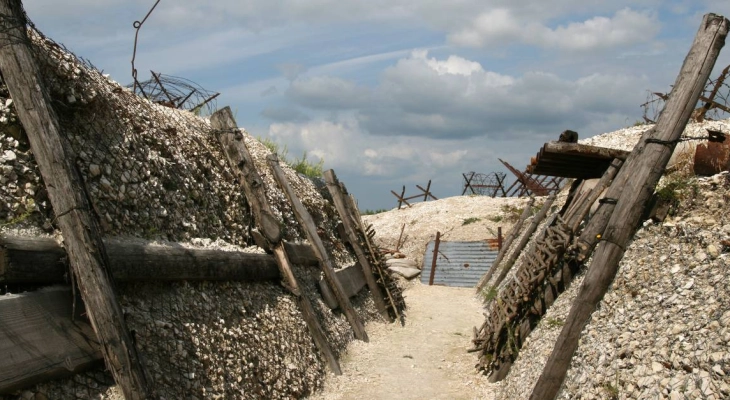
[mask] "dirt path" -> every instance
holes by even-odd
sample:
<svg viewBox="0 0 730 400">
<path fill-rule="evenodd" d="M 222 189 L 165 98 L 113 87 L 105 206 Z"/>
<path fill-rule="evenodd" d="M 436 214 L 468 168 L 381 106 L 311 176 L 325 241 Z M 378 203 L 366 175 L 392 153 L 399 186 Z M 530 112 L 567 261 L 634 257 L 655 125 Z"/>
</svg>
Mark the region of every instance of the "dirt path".
<svg viewBox="0 0 730 400">
<path fill-rule="evenodd" d="M 312 398 L 317 400 L 404 399 L 493 399 L 485 377 L 477 374 L 474 368 L 476 356 L 467 352 L 474 327 L 483 321 L 482 309 L 471 288 L 430 287 L 416 283 L 405 292 L 408 311 L 406 327 L 396 324 L 373 323 L 366 326 L 370 339 L 370 343 L 355 341 L 348 347 L 348 351 L 341 361 L 343 376 L 328 375 L 324 390 Z"/>
</svg>

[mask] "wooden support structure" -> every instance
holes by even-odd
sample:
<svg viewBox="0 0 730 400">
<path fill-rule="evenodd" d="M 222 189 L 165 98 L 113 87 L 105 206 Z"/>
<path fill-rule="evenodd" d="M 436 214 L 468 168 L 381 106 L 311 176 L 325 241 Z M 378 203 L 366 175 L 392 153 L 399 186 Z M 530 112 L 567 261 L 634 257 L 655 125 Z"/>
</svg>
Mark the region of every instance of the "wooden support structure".
<svg viewBox="0 0 730 400">
<path fill-rule="evenodd" d="M 0 70 L 13 100 L 20 120 L 25 130 L 56 216 L 56 221 L 62 233 L 72 269 L 93 327 L 100 341 L 105 361 L 115 380 L 128 400 L 145 399 L 149 397 L 145 373 L 126 325 L 121 307 L 117 301 L 114 287 L 106 268 L 105 252 L 97 222 L 91 214 L 91 205 L 80 175 L 74 162 L 75 157 L 70 147 L 62 137 L 58 120 L 34 57 L 27 31 L 27 24 L 20 0 L 0 0 Z"/>
<path fill-rule="evenodd" d="M 355 337 L 360 340 L 368 342 L 368 337 L 363 324 L 358 314 L 354 309 L 341 284 L 336 278 L 334 270 L 335 265 L 328 254 L 317 232 L 316 224 L 309 213 L 299 199 L 288 181 L 279 163 L 278 157 L 273 153 L 266 158 L 276 180 L 288 199 L 296 217 L 305 232 L 308 240 L 312 246 L 315 254 L 319 260 L 326 279 L 337 299 L 341 309 L 345 314 L 353 330 Z"/>
<path fill-rule="evenodd" d="M 502 269 L 493 286 L 498 287 L 499 285 L 506 276 L 530 238 L 537 229 L 539 225 L 545 218 L 557 196 L 553 192 L 547 199 L 536 216 L 535 216 L 526 230 L 517 246 L 510 256 L 504 263 Z"/>
<path fill-rule="evenodd" d="M 175 243 L 168 245 L 153 244 L 142 241 L 133 241 L 108 238 L 103 241 L 107 252 L 108 266 L 112 275 L 118 282 L 147 281 L 258 281 L 279 279 L 281 275 L 272 255 L 199 248 L 187 248 Z M 68 265 L 66 251 L 51 237 L 28 237 L 0 235 L 0 284 L 47 284 L 67 282 Z M 314 266 L 319 263 L 309 246 L 284 242 L 292 264 Z"/>
<path fill-rule="evenodd" d="M 372 267 L 361 244 L 361 240 L 357 234 L 357 228 L 354 220 L 355 216 L 348 206 L 346 199 L 346 190 L 343 184 L 340 183 L 334 171 L 331 169 L 324 172 L 325 181 L 329 192 L 331 195 L 344 227 L 346 237 L 354 251 L 374 301 L 376 307 L 385 320 L 392 321 L 387 309 L 382 292 L 375 278 Z"/>
<path fill-rule="evenodd" d="M 81 315 L 81 309 L 76 310 L 76 314 L 72 321 L 73 309 L 73 295 L 70 287 L 61 285 L 26 294 L 0 296 L 0 355 L 0 395 L 10 394 L 14 391 L 53 379 L 69 376 L 101 363 L 103 359 L 94 331 Z"/>
<path fill-rule="evenodd" d="M 283 234 L 280 227 L 280 222 L 274 215 L 266 197 L 265 188 L 261 177 L 256 169 L 253 159 L 244 142 L 243 133 L 238 128 L 230 107 L 226 107 L 211 115 L 211 123 L 223 148 L 230 166 L 240 183 L 244 191 L 256 224 L 267 246 L 272 250 L 283 280 L 282 284 L 294 295 L 297 300 L 300 310 L 316 345 L 322 354 L 331 370 L 337 375 L 341 375 L 341 369 L 322 327 L 308 299 L 301 291 L 300 286 L 290 266 L 290 259 L 282 241 Z"/>
<path fill-rule="evenodd" d="M 480 280 L 476 286 L 476 291 L 478 292 L 482 291 L 489 282 L 494 273 L 498 268 L 502 260 L 510 250 L 512 243 L 519 235 L 522 226 L 525 220 L 529 217 L 535 198 L 531 197 L 517 222 L 512 228 L 499 252 L 497 257 L 488 271 Z"/>
<path fill-rule="evenodd" d="M 655 127 L 644 133 L 610 187 L 606 199 L 616 199 L 616 204 L 602 237 L 602 245 L 597 251 L 552 352 L 531 395 L 532 400 L 554 399 L 563 383 L 582 331 L 596 307 L 602 299 L 615 277 L 625 249 L 639 225 L 639 220 L 669 160 L 677 141 L 683 132 L 725 42 L 730 24 L 726 18 L 712 14 L 706 14 L 667 101 Z"/>
<path fill-rule="evenodd" d="M 461 195 L 465 195 L 468 189 L 475 195 L 477 194 L 488 195 L 495 198 L 499 191 L 501 191 L 503 197 L 506 196 L 506 192 L 504 188 L 504 182 L 506 175 L 502 173 L 479 174 L 475 172 L 469 172 L 468 174 L 462 173 L 465 182 L 464 184 L 464 188 Z M 494 177 L 492 179 L 486 178 L 490 175 Z M 486 188 L 490 190 L 488 193 L 485 193 Z M 473 182 L 476 178 L 476 183 Z"/>
</svg>

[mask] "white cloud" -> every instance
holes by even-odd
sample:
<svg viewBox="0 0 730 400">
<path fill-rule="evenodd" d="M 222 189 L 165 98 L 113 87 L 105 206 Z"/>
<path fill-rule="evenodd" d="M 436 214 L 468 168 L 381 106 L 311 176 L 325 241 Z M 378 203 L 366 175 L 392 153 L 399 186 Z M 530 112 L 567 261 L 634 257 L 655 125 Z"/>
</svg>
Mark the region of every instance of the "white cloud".
<svg viewBox="0 0 730 400">
<path fill-rule="evenodd" d="M 650 41 L 658 34 L 660 26 L 656 15 L 648 12 L 640 12 L 626 8 L 616 12 L 611 18 L 599 16 L 580 22 L 575 22 L 559 26 L 553 29 L 540 22 L 519 18 L 510 9 L 494 9 L 481 14 L 475 18 L 470 25 L 450 35 L 449 40 L 458 45 L 476 47 L 503 46 L 516 43 L 521 43 L 559 49 L 577 51 L 588 51 L 625 46 Z"/>
</svg>

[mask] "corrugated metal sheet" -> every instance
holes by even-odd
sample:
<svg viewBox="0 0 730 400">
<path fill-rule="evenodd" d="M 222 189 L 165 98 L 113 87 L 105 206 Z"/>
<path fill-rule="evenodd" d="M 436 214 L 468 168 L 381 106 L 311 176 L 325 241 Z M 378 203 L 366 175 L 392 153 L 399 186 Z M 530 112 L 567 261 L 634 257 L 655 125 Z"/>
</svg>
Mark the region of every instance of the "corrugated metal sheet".
<svg viewBox="0 0 730 400">
<path fill-rule="evenodd" d="M 434 280 L 434 284 L 455 287 L 474 287 L 480 279 L 491 267 L 498 254 L 497 250 L 492 250 L 486 241 L 474 242 L 456 242 L 440 241 L 439 252 Z M 421 278 L 421 283 L 428 284 L 430 278 L 433 255 L 434 241 L 430 241 L 427 246 L 425 253 Z"/>
</svg>

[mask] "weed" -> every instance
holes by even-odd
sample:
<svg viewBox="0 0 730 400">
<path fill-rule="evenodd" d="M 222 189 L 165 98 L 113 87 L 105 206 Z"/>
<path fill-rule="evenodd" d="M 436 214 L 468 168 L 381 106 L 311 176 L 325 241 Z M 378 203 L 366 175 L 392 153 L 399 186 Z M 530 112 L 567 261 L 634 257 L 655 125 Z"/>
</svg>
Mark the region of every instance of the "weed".
<svg viewBox="0 0 730 400">
<path fill-rule="evenodd" d="M 12 219 L 5 223 L 0 224 L 0 228 L 9 227 L 13 226 L 22 222 L 26 220 L 31 216 L 35 209 L 35 203 L 33 199 L 28 199 L 24 206 L 25 210 L 22 214 L 18 215 Z"/>
<path fill-rule="evenodd" d="M 607 382 L 603 384 L 603 389 L 607 392 L 608 396 L 607 398 L 611 400 L 618 400 L 619 396 L 619 392 L 618 388 L 614 386 L 610 383 Z"/>
<path fill-rule="evenodd" d="M 289 160 L 288 146 L 284 145 L 283 146 L 269 138 L 257 137 L 257 140 L 265 146 L 268 150 L 277 155 L 279 159 L 289 165 L 297 172 L 311 178 L 317 178 L 322 177 L 324 161 L 323 159 L 316 163 L 311 162 L 307 158 L 307 154 L 306 150 L 301 158 L 296 158 L 292 161 Z"/>
<path fill-rule="evenodd" d="M 462 226 L 467 225 L 481 221 L 481 218 L 471 217 L 463 220 Z"/>
<path fill-rule="evenodd" d="M 523 209 L 516 207 L 512 205 L 502 205 L 502 212 L 504 216 L 503 219 L 507 222 L 511 222 L 513 223 L 518 221 L 523 211 Z M 499 222 L 498 220 L 494 222 Z"/>
<path fill-rule="evenodd" d="M 699 187 L 696 180 L 691 177 L 681 173 L 676 173 L 666 176 L 661 187 L 656 190 L 656 195 L 659 200 L 670 204 L 670 215 L 674 215 L 675 212 L 681 201 L 685 199 L 689 196 L 696 196 L 699 191 Z"/>
<path fill-rule="evenodd" d="M 564 325 L 564 321 L 556 318 L 547 318 L 545 321 L 546 325 L 550 328 L 554 328 L 561 327 Z"/>
<path fill-rule="evenodd" d="M 374 210 L 368 209 L 365 210 L 360 212 L 362 216 L 363 215 L 373 215 L 389 211 L 386 209 L 376 209 Z"/>
<path fill-rule="evenodd" d="M 497 215 L 495 216 L 493 216 L 489 217 L 489 220 L 493 222 L 497 223 L 503 220 L 504 219 L 503 216 Z"/>
<path fill-rule="evenodd" d="M 459 332 L 455 332 L 452 334 L 459 336 L 463 336 L 463 333 Z"/>
<path fill-rule="evenodd" d="M 482 295 L 484 299 L 484 302 L 488 302 L 492 300 L 497 297 L 498 292 L 496 288 L 492 286 L 488 287 L 490 288 L 482 290 Z"/>
</svg>

